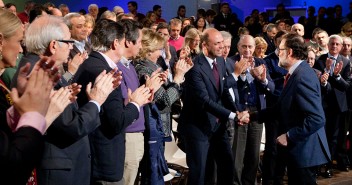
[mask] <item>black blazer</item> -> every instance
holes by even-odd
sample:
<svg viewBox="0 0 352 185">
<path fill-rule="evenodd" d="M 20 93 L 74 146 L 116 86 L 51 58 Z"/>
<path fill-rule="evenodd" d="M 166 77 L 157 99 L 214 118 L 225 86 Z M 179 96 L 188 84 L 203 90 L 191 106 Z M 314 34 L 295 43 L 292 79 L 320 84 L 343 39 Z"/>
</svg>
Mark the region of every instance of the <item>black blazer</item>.
<svg viewBox="0 0 352 185">
<path fill-rule="evenodd" d="M 216 60 L 218 64 L 218 70 L 220 77 L 220 90 L 216 90 L 216 84 L 214 76 L 213 77 L 211 67 L 203 54 L 202 53 L 193 59 L 194 66 L 185 76 L 184 88 L 182 93 L 183 107 L 180 118 L 180 123 L 178 126 L 178 130 L 183 134 L 194 135 L 198 134 L 204 136 L 209 136 L 217 130 L 220 124 L 217 121 L 218 118 L 222 125 L 227 121 L 231 111 L 223 107 L 221 97 L 223 90 L 223 83 L 226 73 L 226 69 L 224 59 L 221 57 L 217 57 Z"/>
<path fill-rule="evenodd" d="M 95 130 L 100 125 L 98 107 L 93 103 L 90 102 L 83 105 L 78 109 L 77 104 L 69 104 L 48 129 L 45 135 L 45 145 L 43 155 L 37 168 L 37 178 L 39 184 L 75 184 L 90 185 L 90 179 L 91 167 L 90 162 L 91 158 L 88 134 Z M 40 58 L 39 56 L 29 52 L 20 62 L 19 66 L 24 66 L 28 61 L 33 67 Z M 58 89 L 69 85 L 63 77 L 59 81 L 55 88 Z M 16 73 L 13 79 L 17 79 L 18 73 Z M 14 85 L 18 85 L 15 82 Z"/>
<path fill-rule="evenodd" d="M 349 87 L 348 78 L 349 80 L 350 68 L 350 64 L 349 60 L 341 55 L 338 55 L 337 62 L 342 61 L 343 65 L 342 69 L 340 73 L 341 77 L 339 80 L 336 76 L 330 76 L 328 79 L 328 86 L 331 86 L 331 90 L 324 96 L 323 103 L 333 110 L 337 110 L 339 112 L 343 112 L 348 110 L 347 102 L 346 91 Z M 326 66 L 326 60 L 328 56 L 328 54 L 322 54 L 316 62 L 314 66 L 317 69 L 323 73 Z"/>
<path fill-rule="evenodd" d="M 112 181 L 120 181 L 123 176 L 125 153 L 125 128 L 138 118 L 139 114 L 137 107 L 134 104 L 130 103 L 125 106 L 120 86 L 118 88 L 111 93 L 105 102 L 101 107 L 100 120 L 101 124 L 89 137 L 91 145 L 92 158 L 92 178 L 93 182 L 97 180 Z M 77 72 L 73 81 L 79 84 L 82 84 L 82 89 L 86 89 L 86 85 L 90 82 L 94 83 L 96 77 L 104 70 L 110 71 L 112 68 L 108 64 L 104 57 L 99 52 L 92 51 L 88 58 L 80 67 Z M 85 92 L 81 91 L 78 95 L 78 104 L 81 106 L 88 102 L 88 98 Z"/>
<path fill-rule="evenodd" d="M 33 169 L 40 159 L 43 151 L 44 145 L 44 140 L 42 135 L 39 131 L 34 128 L 30 127 L 24 127 L 20 128 L 17 132 L 13 133 L 9 130 L 6 123 L 0 123 L 1 127 L 0 128 L 0 174 L 1 184 L 21 185 L 25 184 L 30 176 Z"/>
</svg>

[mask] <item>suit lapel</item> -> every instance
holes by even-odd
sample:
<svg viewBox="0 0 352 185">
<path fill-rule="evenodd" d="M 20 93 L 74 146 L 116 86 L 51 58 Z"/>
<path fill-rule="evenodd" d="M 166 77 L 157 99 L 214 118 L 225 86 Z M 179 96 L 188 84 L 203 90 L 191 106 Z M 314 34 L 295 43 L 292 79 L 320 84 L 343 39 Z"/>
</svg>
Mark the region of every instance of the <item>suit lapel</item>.
<svg viewBox="0 0 352 185">
<path fill-rule="evenodd" d="M 199 60 L 200 67 L 202 70 L 210 80 L 214 88 L 216 89 L 216 84 L 215 79 L 213 75 L 212 70 L 207 60 L 204 55 L 205 54 L 200 54 L 200 60 L 199 58 L 200 62 Z M 219 73 L 220 75 L 220 72 Z"/>
</svg>

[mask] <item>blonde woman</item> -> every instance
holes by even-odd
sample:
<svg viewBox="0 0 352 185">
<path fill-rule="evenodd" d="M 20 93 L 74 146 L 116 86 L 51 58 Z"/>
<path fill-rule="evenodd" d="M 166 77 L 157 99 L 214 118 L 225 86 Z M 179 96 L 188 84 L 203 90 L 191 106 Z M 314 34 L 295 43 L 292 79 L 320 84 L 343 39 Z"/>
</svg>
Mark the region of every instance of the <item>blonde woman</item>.
<svg viewBox="0 0 352 185">
<path fill-rule="evenodd" d="M 190 57 L 193 58 L 199 54 L 200 50 L 200 42 L 201 32 L 195 28 L 192 28 L 188 30 L 185 35 L 185 40 L 182 48 L 176 52 L 178 56 L 180 59 L 180 55 L 181 51 L 183 51 L 187 52 Z"/>
<path fill-rule="evenodd" d="M 267 49 L 268 46 L 265 40 L 263 39 L 265 38 L 260 37 L 256 37 L 254 38 L 255 42 L 255 50 L 253 54 L 253 56 L 254 56 L 258 58 L 262 58 L 262 59 L 266 57 L 265 53 Z"/>
<path fill-rule="evenodd" d="M 168 173 L 167 165 L 164 156 L 164 151 L 163 146 L 165 141 L 171 141 L 171 105 L 180 98 L 181 91 L 180 85 L 183 81 L 185 73 L 193 66 L 180 59 L 175 65 L 175 73 L 173 82 L 167 81 L 155 92 L 153 102 L 145 106 L 145 115 L 147 122 L 146 121 L 145 140 L 149 142 L 146 146 L 144 154 L 144 168 L 141 170 L 142 174 L 142 184 L 164 185 L 163 176 Z M 152 73 L 158 72 L 163 74 L 166 80 L 166 78 L 168 71 L 160 72 L 161 68 L 157 63 L 158 58 L 161 56 L 161 50 L 165 45 L 166 40 L 163 37 L 149 29 L 144 29 L 142 39 L 142 48 L 140 51 L 140 58 L 135 63 L 135 68 L 141 82 L 141 84 L 145 83 L 145 79 L 152 75 Z"/>
</svg>

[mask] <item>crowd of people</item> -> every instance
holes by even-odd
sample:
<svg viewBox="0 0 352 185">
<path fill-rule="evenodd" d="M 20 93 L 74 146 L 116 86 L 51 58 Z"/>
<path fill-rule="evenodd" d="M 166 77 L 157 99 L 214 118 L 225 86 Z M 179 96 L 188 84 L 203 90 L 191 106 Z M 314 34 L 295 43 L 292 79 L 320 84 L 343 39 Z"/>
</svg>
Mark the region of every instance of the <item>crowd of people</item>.
<svg viewBox="0 0 352 185">
<path fill-rule="evenodd" d="M 52 3 L 38 4 L 27 0 L 23 12 L 17 12 L 15 4 L 9 3 L 5 4 L 0 0 L 0 109 L 0 131 L 0 179 L 3 184 L 34 184 L 133 185 L 137 180 L 142 184 L 161 185 L 169 171 L 165 155 L 165 142 L 173 142 L 173 134 L 177 133 L 178 146 L 185 152 L 188 168 L 187 185 L 215 184 L 224 185 L 254 185 L 260 178 L 263 185 L 283 184 L 284 176 L 288 175 L 288 184 L 316 184 L 316 176 L 332 177 L 334 169 L 349 171 L 352 151 L 350 147 L 352 127 L 352 62 L 351 58 L 352 30 L 352 12 L 343 17 L 340 4 L 330 8 L 320 7 L 316 16 L 314 7 L 309 7 L 306 16 L 299 17 L 297 24 L 282 4 L 277 5 L 277 13 L 271 21 L 266 13 L 255 9 L 243 22 L 231 11 L 229 3 L 221 3 L 219 11 L 199 9 L 196 16 L 186 17 L 186 6 L 180 5 L 174 18 L 168 21 L 162 18 L 162 7 L 158 5 L 144 15 L 138 11 L 138 4 L 134 1 L 127 2 L 129 13 L 119 6 L 111 7 L 100 7 L 96 4 L 88 5 L 88 11 L 70 12 L 68 5 L 62 4 L 57 7 Z M 265 149 L 261 160 L 260 146 L 264 127 L 265 131 Z M 178 123 L 177 130 L 171 129 L 174 121 Z"/>
</svg>

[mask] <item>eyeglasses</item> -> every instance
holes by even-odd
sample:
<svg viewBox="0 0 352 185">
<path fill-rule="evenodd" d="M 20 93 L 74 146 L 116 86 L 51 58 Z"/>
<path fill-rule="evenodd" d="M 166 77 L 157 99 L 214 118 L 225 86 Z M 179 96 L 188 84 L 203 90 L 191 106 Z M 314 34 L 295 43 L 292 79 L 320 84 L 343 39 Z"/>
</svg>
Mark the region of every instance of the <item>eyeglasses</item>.
<svg viewBox="0 0 352 185">
<path fill-rule="evenodd" d="M 286 50 L 288 49 L 285 48 L 278 48 L 279 51 Z"/>
<path fill-rule="evenodd" d="M 72 44 L 76 41 L 72 40 L 57 40 L 58 42 L 62 42 L 68 44 Z"/>
</svg>

